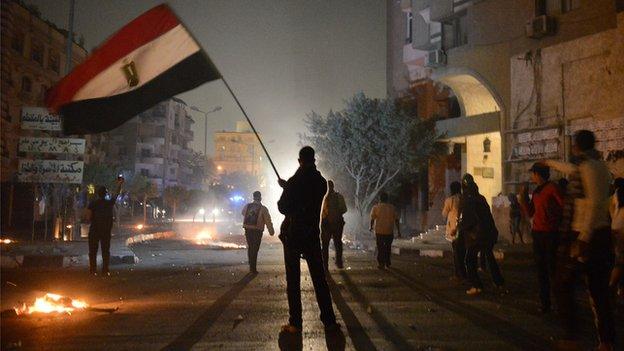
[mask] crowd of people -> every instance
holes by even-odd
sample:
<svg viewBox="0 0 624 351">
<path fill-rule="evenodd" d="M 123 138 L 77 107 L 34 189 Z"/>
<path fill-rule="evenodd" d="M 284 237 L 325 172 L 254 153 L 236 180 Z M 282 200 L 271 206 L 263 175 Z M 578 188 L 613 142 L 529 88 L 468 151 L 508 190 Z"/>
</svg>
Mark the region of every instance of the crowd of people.
<svg viewBox="0 0 624 351">
<path fill-rule="evenodd" d="M 517 236 L 524 243 L 521 225 L 521 217 L 530 218 L 532 245 L 536 268 L 541 313 L 550 313 L 555 306 L 564 333 L 557 343 L 557 348 L 563 350 L 578 350 L 579 327 L 575 294 L 577 279 L 582 277 L 589 295 L 598 337 L 598 350 L 613 350 L 615 339 L 614 298 L 618 290 L 622 295 L 622 277 L 624 270 L 624 179 L 619 178 L 612 182 L 612 176 L 606 164 L 595 149 L 595 136 L 591 131 L 581 130 L 573 136 L 572 156 L 569 162 L 546 160 L 534 164 L 529 170 L 531 181 L 535 186 L 530 196 L 526 185 L 521 188 L 519 195 L 509 194 L 510 208 L 510 230 L 513 244 Z M 451 195 L 446 200 L 442 214 L 447 217 L 446 236 L 452 243 L 456 278 L 466 280 L 471 287 L 465 292 L 470 295 L 480 294 L 483 287 L 477 273 L 477 254 L 481 255 L 486 261 L 496 288 L 502 290 L 504 281 L 492 253 L 492 249 L 497 240 L 498 233 L 486 200 L 480 195 L 471 175 L 465 174 L 461 183 L 451 183 Z M 550 180 L 551 168 L 567 176 L 556 183 Z"/>
<path fill-rule="evenodd" d="M 531 218 L 531 236 L 536 268 L 541 313 L 548 313 L 556 308 L 564 334 L 557 345 L 561 350 L 578 350 L 579 327 L 575 294 L 578 277 L 582 277 L 589 295 L 599 341 L 598 350 L 613 350 L 615 341 L 614 298 L 617 289 L 622 294 L 624 267 L 624 178 L 613 179 L 606 164 L 595 149 L 595 136 L 591 131 L 583 130 L 574 134 L 571 160 L 567 162 L 548 160 L 535 163 L 528 171 L 534 188 L 530 196 L 527 185 L 520 188 L 519 195 L 509 194 L 512 244 L 516 237 L 523 243 L 521 217 Z M 325 275 L 328 269 L 329 243 L 333 240 L 336 253 L 335 263 L 338 268 L 343 268 L 342 247 L 343 216 L 347 210 L 344 198 L 334 188 L 333 182 L 327 182 L 316 169 L 314 150 L 310 147 L 303 147 L 299 155 L 300 169 L 287 181 L 279 180 L 284 190 L 278 204 L 279 211 L 286 216 L 278 235 L 283 243 L 290 319 L 282 331 L 289 333 L 300 332 L 302 328 L 300 285 L 300 258 L 306 259 L 321 313 L 321 319 L 328 331 L 339 331 Z M 466 294 L 472 296 L 482 293 L 484 286 L 479 275 L 480 267 L 489 270 L 496 291 L 506 293 L 505 281 L 492 251 L 499 235 L 488 203 L 470 174 L 465 174 L 460 182 L 450 184 L 450 196 L 444 201 L 443 214 L 446 218 L 446 237 L 452 244 L 455 278 L 469 284 Z M 112 217 L 112 206 L 123 186 L 123 179 L 119 179 L 117 194 L 109 199 L 105 188 L 98 189 L 98 198 L 90 204 L 86 216 L 91 222 L 89 237 L 90 272 L 96 274 L 96 252 L 101 245 L 103 260 L 102 274 L 107 275 Z M 391 266 L 391 247 L 395 232 L 401 237 L 398 211 L 389 202 L 387 193 L 379 193 L 379 203 L 372 208 L 370 216 L 370 229 L 376 236 L 378 269 L 385 269 Z M 250 273 L 257 274 L 256 261 L 265 226 L 273 236 L 274 231 L 269 211 L 262 203 L 261 192 L 254 192 L 253 202 L 245 206 L 242 213 L 248 246 Z M 550 180 L 552 168 L 567 177 L 556 183 Z"/>
</svg>

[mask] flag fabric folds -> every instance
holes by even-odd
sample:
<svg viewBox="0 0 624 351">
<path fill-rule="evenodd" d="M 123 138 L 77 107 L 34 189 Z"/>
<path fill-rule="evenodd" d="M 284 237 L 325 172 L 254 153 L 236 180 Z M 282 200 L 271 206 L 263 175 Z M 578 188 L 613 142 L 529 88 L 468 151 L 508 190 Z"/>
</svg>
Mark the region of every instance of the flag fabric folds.
<svg viewBox="0 0 624 351">
<path fill-rule="evenodd" d="M 139 16 L 108 39 L 87 58 L 48 92 L 45 103 L 51 111 L 60 113 L 63 119 L 63 129 L 65 134 L 88 134 L 109 131 L 159 102 L 209 81 L 220 79 L 221 75 L 209 58 L 167 5 L 162 4 Z"/>
</svg>

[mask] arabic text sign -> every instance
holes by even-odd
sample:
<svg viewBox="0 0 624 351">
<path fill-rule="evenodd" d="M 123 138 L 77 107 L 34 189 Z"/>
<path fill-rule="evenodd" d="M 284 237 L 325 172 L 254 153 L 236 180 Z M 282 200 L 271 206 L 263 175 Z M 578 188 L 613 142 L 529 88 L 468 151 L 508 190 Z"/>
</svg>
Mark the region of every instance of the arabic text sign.
<svg viewBox="0 0 624 351">
<path fill-rule="evenodd" d="M 61 129 L 61 119 L 59 115 L 51 114 L 46 108 L 36 107 L 23 107 L 21 113 L 21 129 L 28 129 L 41 130 L 60 131 Z"/>
<path fill-rule="evenodd" d="M 40 160 L 20 159 L 18 177 L 21 182 L 61 183 L 81 183 L 83 178 L 84 162 L 82 161 L 48 160 Z"/>
<path fill-rule="evenodd" d="M 21 152 L 52 153 L 75 154 L 84 154 L 85 150 L 85 139 L 71 138 L 49 138 L 27 137 L 20 137 L 18 149 Z"/>
</svg>

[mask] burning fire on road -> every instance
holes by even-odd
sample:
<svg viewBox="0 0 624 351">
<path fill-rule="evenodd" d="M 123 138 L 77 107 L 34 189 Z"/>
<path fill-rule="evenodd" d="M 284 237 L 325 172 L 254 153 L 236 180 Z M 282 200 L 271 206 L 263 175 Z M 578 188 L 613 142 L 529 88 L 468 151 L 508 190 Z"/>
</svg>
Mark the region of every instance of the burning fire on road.
<svg viewBox="0 0 624 351">
<path fill-rule="evenodd" d="M 201 230 L 194 238 L 195 244 L 199 245 L 206 246 L 212 249 L 245 249 L 246 247 L 245 245 L 241 245 L 233 243 L 220 241 L 216 241 L 213 236 L 209 231 L 205 230 Z"/>
<path fill-rule="evenodd" d="M 93 312 L 112 313 L 117 311 L 119 307 L 113 308 L 102 308 L 92 307 L 85 301 L 71 298 L 57 294 L 50 293 L 46 293 L 42 297 L 37 297 L 32 305 L 28 305 L 24 303 L 20 306 L 14 308 L 15 315 L 20 316 L 25 316 L 35 314 L 65 314 L 70 315 L 74 312 L 85 311 Z M 10 309 L 2 312 L 3 316 Z"/>
<path fill-rule="evenodd" d="M 22 306 L 14 308 L 17 315 L 22 315 L 36 313 L 63 313 L 70 314 L 75 311 L 80 310 L 84 310 L 90 306 L 85 301 L 74 299 L 56 294 L 50 293 L 46 293 L 44 296 L 36 298 L 32 305 L 22 304 Z"/>
</svg>

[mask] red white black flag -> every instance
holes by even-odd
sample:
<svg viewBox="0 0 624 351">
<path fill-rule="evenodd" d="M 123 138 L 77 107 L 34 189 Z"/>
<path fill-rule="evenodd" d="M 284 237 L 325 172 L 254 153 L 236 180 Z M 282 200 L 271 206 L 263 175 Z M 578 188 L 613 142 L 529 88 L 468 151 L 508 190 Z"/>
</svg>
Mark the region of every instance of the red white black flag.
<svg viewBox="0 0 624 351">
<path fill-rule="evenodd" d="M 159 102 L 177 94 L 194 88 L 206 82 L 222 78 L 220 73 L 168 6 L 163 4 L 156 7 L 139 16 L 116 33 L 95 50 L 87 59 L 51 89 L 46 98 L 46 104 L 52 110 L 61 114 L 63 118 L 63 127 L 65 134 L 86 134 L 104 132 L 116 127 Z"/>
</svg>

